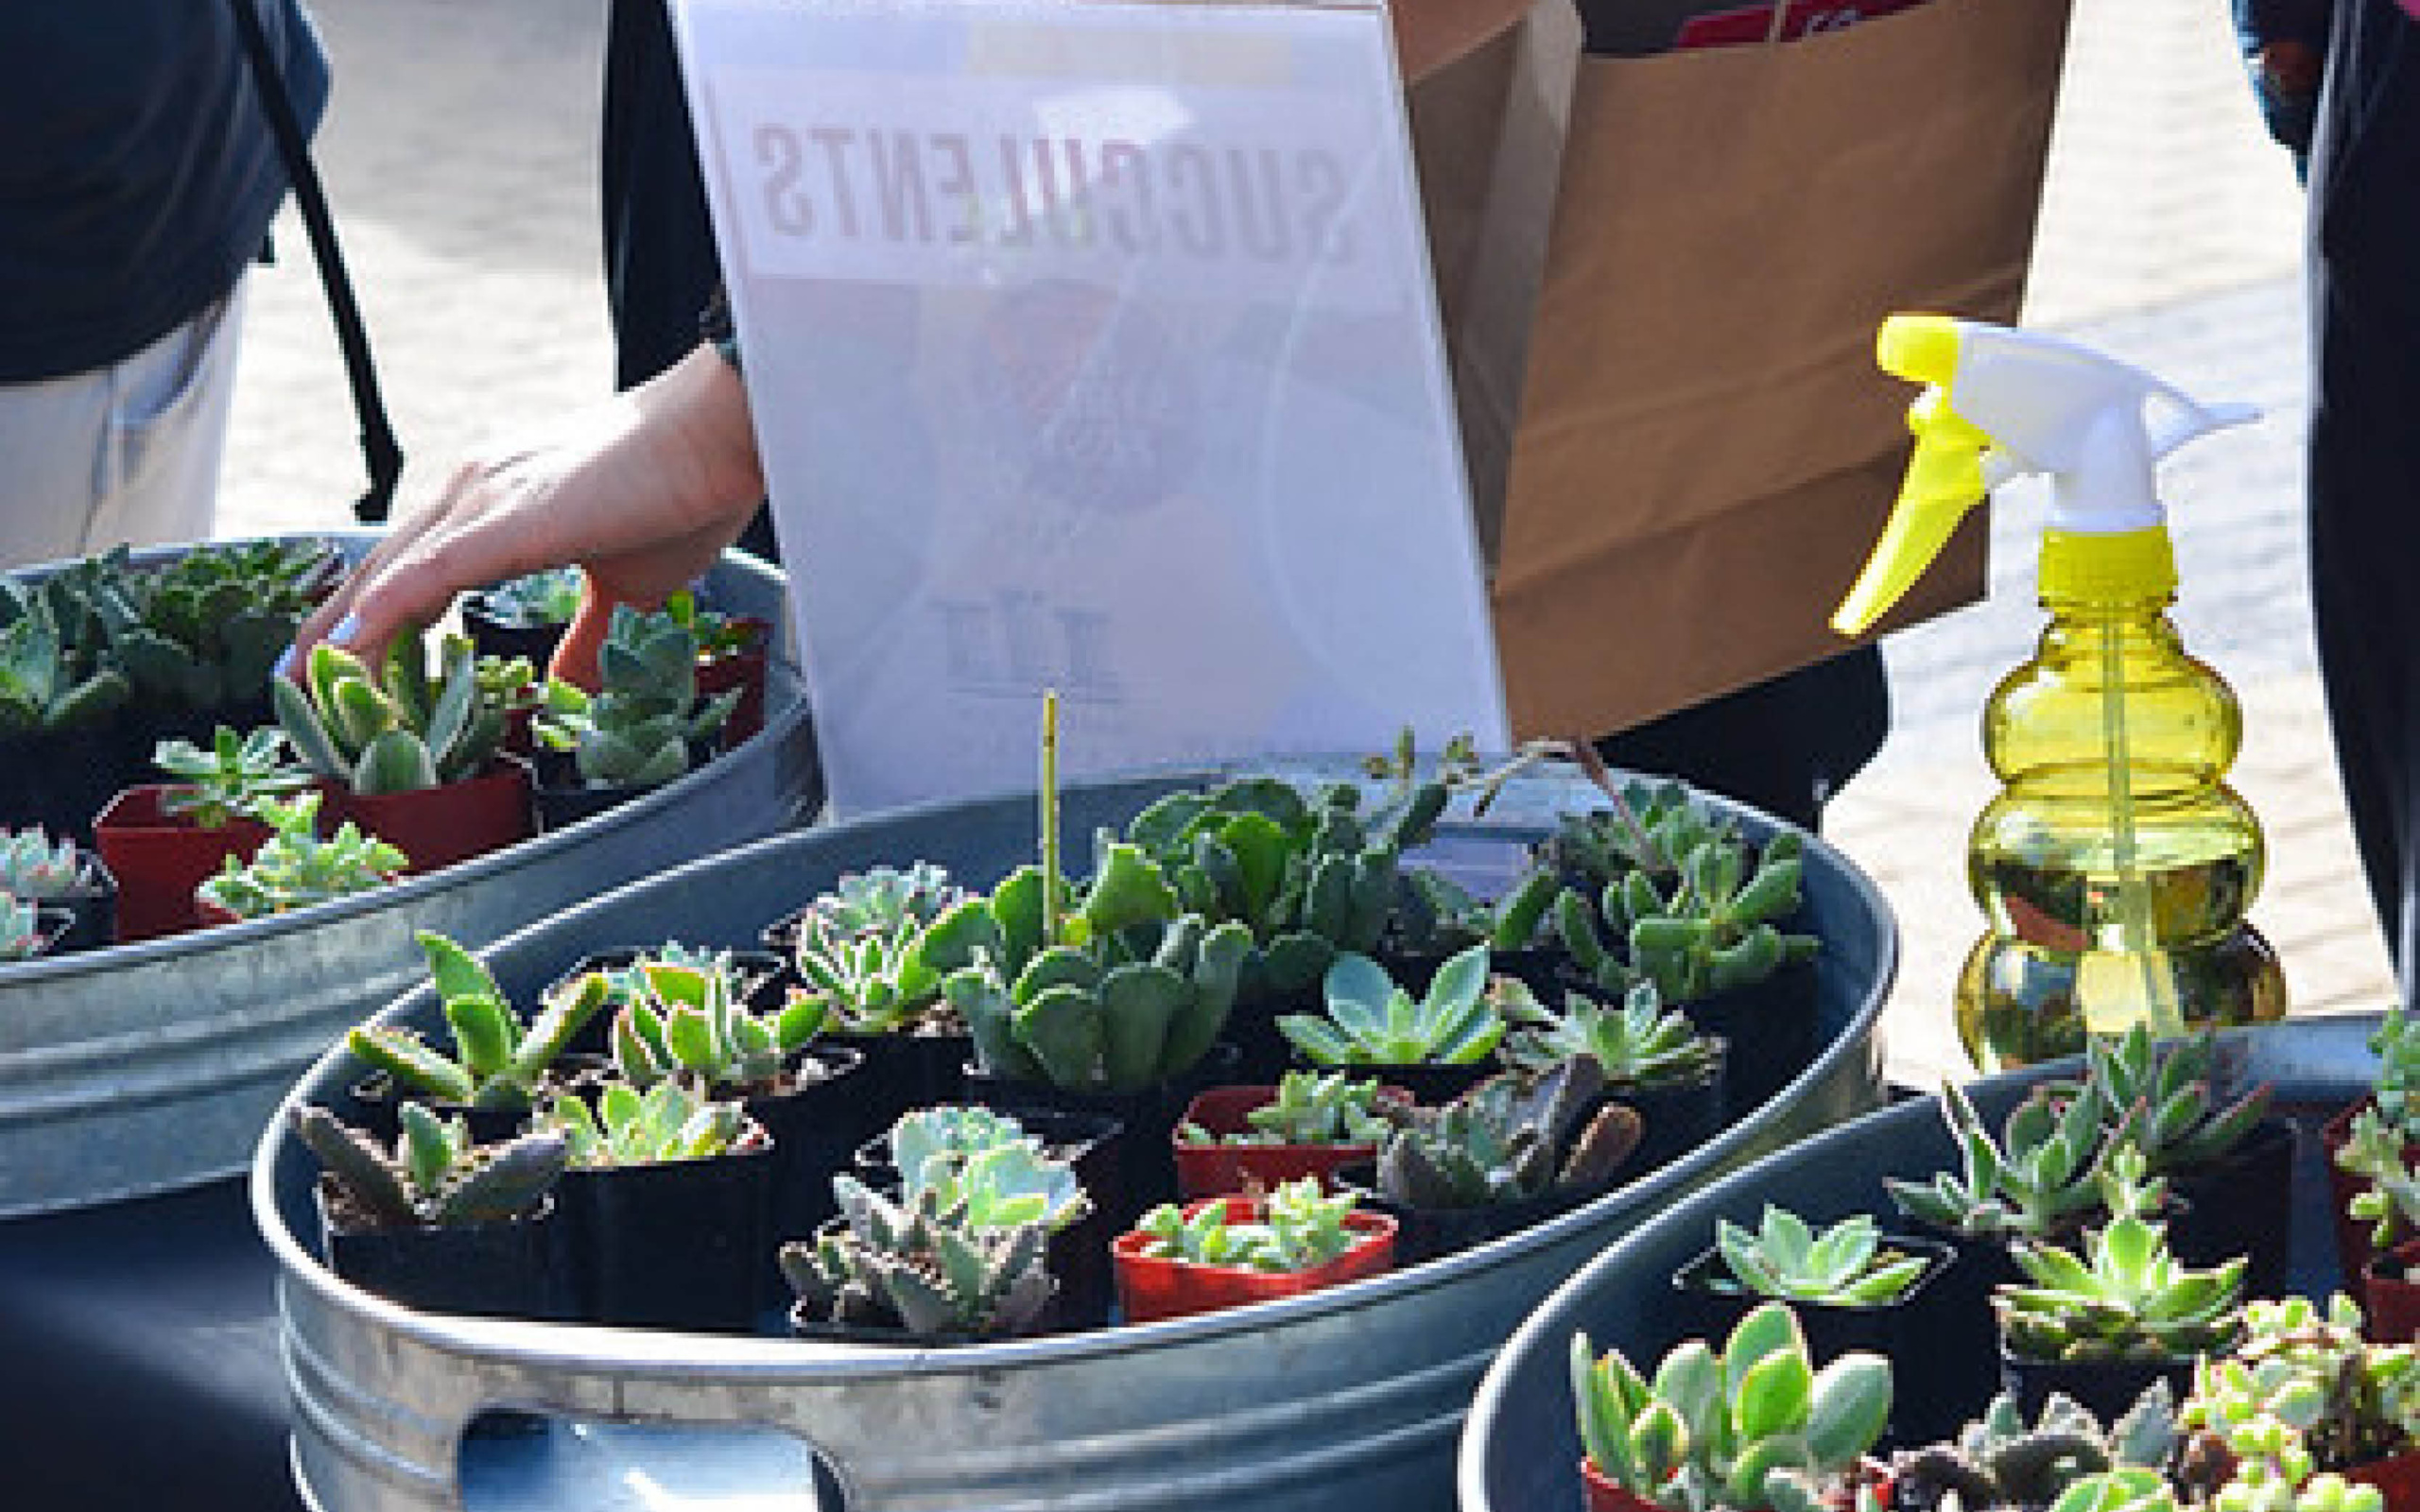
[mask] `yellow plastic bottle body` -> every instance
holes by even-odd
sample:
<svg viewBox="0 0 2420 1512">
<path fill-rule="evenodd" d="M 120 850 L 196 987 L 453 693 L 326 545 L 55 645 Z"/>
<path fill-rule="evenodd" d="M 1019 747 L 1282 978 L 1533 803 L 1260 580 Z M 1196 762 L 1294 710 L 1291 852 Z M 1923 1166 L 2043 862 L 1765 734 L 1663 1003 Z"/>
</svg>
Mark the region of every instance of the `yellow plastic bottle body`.
<svg viewBox="0 0 2420 1512">
<path fill-rule="evenodd" d="M 2032 658 L 2003 679 L 1985 705 L 1983 749 L 2004 789 L 1977 819 L 1969 842 L 1969 885 L 1989 923 L 1960 973 L 1957 1027 L 1971 1058 L 1986 1072 L 2081 1051 L 2088 1031 L 2118 1032 L 2146 1018 L 2156 1031 L 2279 1019 L 2287 1005 L 2275 954 L 2245 917 L 2260 886 L 2266 848 L 2256 816 L 2224 781 L 2241 745 L 2240 707 L 2221 679 L 2182 649 L 2163 593 L 2113 604 L 2044 598 L 2051 618 Z"/>
</svg>

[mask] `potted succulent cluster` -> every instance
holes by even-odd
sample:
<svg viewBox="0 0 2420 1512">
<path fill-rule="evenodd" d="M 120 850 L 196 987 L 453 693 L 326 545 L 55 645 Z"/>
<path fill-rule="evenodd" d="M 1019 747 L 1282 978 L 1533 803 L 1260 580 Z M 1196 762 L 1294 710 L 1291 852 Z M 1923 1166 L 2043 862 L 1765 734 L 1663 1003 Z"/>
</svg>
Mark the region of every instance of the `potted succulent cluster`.
<svg viewBox="0 0 2420 1512">
<path fill-rule="evenodd" d="M 1946 1270 L 1954 1256 L 1945 1246 L 1917 1237 L 1885 1233 L 1873 1215 L 1855 1212 L 1827 1225 L 1811 1224 L 1797 1213 L 1768 1203 L 1753 1229 L 1724 1217 L 1717 1222 L 1713 1245 L 1675 1272 L 1673 1281 L 1697 1332 L 1727 1332 L 1749 1310 L 1769 1300 L 1789 1303 L 1816 1352 L 1826 1357 L 1864 1349 L 1913 1366 L 1917 1355 L 1930 1345 L 1927 1311 L 1917 1306 L 1931 1282 Z"/>
<path fill-rule="evenodd" d="M 1781 1303 L 1768 1302 L 1746 1314 L 1717 1348 L 1706 1339 L 1688 1338 L 1667 1352 L 1649 1378 L 1616 1349 L 1599 1357 L 1584 1332 L 1572 1336 L 1569 1369 L 1583 1454 L 1582 1473 L 1590 1512 L 1872 1512 L 1883 1503 L 1876 1486 L 1883 1471 L 1872 1454 L 1890 1418 L 1893 1387 L 1891 1362 L 1877 1354 L 1855 1350 L 1816 1366 L 1795 1315 Z"/>
<path fill-rule="evenodd" d="M 274 679 L 272 693 L 279 723 L 306 765 L 325 783 L 332 817 L 351 820 L 405 850 L 415 872 L 432 871 L 511 844 L 533 833 L 527 769 L 500 754 L 510 713 L 492 684 L 481 681 L 476 655 L 466 638 L 441 637 L 435 668 L 419 635 L 394 637 L 375 670 L 343 648 L 323 641 L 311 648 L 301 681 Z"/>
<path fill-rule="evenodd" d="M 531 726 L 538 751 L 537 810 L 546 829 L 562 829 L 674 781 L 713 754 L 717 738 L 742 696 L 737 689 L 708 696 L 699 684 L 697 632 L 670 612 L 615 605 L 599 653 L 598 687 L 592 692 L 562 678 L 548 678 Z"/>
<path fill-rule="evenodd" d="M 1105 1240 L 1096 1206 L 1071 1160 L 1061 1159 L 1019 1124 L 988 1109 L 950 1107 L 904 1114 L 886 1137 L 888 1161 L 898 1186 L 887 1194 L 847 1171 L 831 1177 L 838 1213 L 809 1240 L 783 1244 L 779 1263 L 797 1298 L 790 1324 L 801 1334 L 875 1341 L 963 1342 L 1037 1332 L 1054 1323 L 1090 1325 L 1106 1317 Z"/>
<path fill-rule="evenodd" d="M 1401 1222 L 1401 1249 L 1407 1262 L 1434 1258 L 1511 1233 L 1603 1193 L 1630 1161 L 1642 1137 L 1640 1115 L 1624 1103 L 1605 1100 L 1602 1070 L 1585 1056 L 1560 1063 L 1541 1075 L 1501 1072 L 1441 1106 L 1378 1105 L 1389 1125 L 1373 1166 L 1340 1172 L 1340 1182 Z"/>
<path fill-rule="evenodd" d="M 350 818 L 323 839 L 317 832 L 321 795 L 312 791 L 285 801 L 269 799 L 255 812 L 271 833 L 247 859 L 226 856 L 219 870 L 196 888 L 197 915 L 204 924 L 240 921 L 285 913 L 389 886 L 400 879 L 409 861 L 400 849 L 365 833 Z"/>
<path fill-rule="evenodd" d="M 1175 1160 L 1180 1194 L 1187 1199 L 1241 1193 L 1307 1177 L 1330 1185 L 1339 1171 L 1372 1161 L 1392 1126 L 1378 1110 L 1382 1099 L 1406 1107 L 1414 1100 L 1406 1089 L 1386 1087 L 1377 1078 L 1355 1078 L 1342 1070 L 1326 1072 L 1288 1071 L 1274 1086 L 1233 1085 L 1207 1089 L 1194 1096 L 1175 1132 Z"/>
<path fill-rule="evenodd" d="M 72 562 L 39 579 L 0 576 L 0 822 L 34 823 L 80 840 L 90 839 L 95 816 L 118 789 L 141 782 L 159 740 L 201 738 L 219 722 L 247 728 L 265 719 L 269 670 L 303 616 L 332 585 L 342 563 L 327 541 L 305 541 L 201 543 L 164 562 L 136 563 L 125 546 Z"/>
<path fill-rule="evenodd" d="M 476 1143 L 465 1117 L 442 1118 L 417 1100 L 406 1100 L 399 1108 L 399 1130 L 390 1146 L 317 1106 L 299 1107 L 292 1115 L 296 1135 L 322 1162 L 318 1193 L 328 1262 L 339 1276 L 398 1302 L 434 1310 L 551 1320 L 571 1316 L 573 1300 L 566 1248 L 556 1232 L 554 1190 L 569 1157 L 567 1143 L 557 1133 L 525 1133 L 486 1144 Z"/>
<path fill-rule="evenodd" d="M 885 1119 L 915 1108 L 958 1102 L 973 1042 L 963 1020 L 942 995 L 942 972 L 927 955 L 924 941 L 938 920 L 973 896 L 937 865 L 918 861 L 904 868 L 879 866 L 839 876 L 831 887 L 765 929 L 764 943 L 787 960 L 795 988 L 822 1005 L 828 1040 L 856 1049 L 865 1058 L 855 1095 Z"/>
<path fill-rule="evenodd" d="M 1316 1177 L 1305 1177 L 1280 1183 L 1264 1194 L 1207 1197 L 1184 1206 L 1154 1206 L 1113 1247 L 1120 1302 L 1127 1322 L 1144 1323 L 1292 1296 L 1382 1273 L 1393 1263 L 1396 1220 L 1386 1214 L 1360 1211 L 1352 1192 L 1326 1194 Z"/>
<path fill-rule="evenodd" d="M 1420 996 L 1396 982 L 1375 959 L 1351 951 L 1336 955 L 1321 979 L 1325 1014 L 1283 1014 L 1276 1025 L 1300 1057 L 1315 1067 L 1352 1067 L 1402 1086 L 1429 1102 L 1446 1101 L 1498 1068 L 1495 1054 L 1508 1024 L 1489 993 L 1493 979 L 1489 948 L 1479 944 L 1459 952 L 1436 969 Z"/>
<path fill-rule="evenodd" d="M 120 942 L 150 938 L 200 926 L 196 889 L 233 857 L 247 856 L 271 836 L 263 805 L 298 793 L 311 785 L 311 774 L 292 761 L 285 734 L 270 726 L 245 732 L 219 724 L 204 746 L 180 736 L 163 740 L 152 752 L 153 764 L 167 781 L 137 783 L 119 789 L 95 819 L 95 851 L 118 882 L 115 937 Z"/>
</svg>

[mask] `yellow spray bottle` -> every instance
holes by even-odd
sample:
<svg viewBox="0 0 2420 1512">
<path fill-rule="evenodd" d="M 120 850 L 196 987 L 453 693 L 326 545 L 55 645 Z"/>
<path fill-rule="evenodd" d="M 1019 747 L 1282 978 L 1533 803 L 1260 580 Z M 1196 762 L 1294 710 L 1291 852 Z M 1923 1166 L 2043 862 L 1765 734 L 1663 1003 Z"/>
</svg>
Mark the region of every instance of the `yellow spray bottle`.
<svg viewBox="0 0 2420 1512">
<path fill-rule="evenodd" d="M 1909 411 L 1916 446 L 1902 491 L 1877 548 L 1832 622 L 1845 635 L 1865 631 L 1924 571 L 1967 510 L 2002 481 L 2046 473 L 2053 490 L 2039 561 L 2039 597 L 2050 618 L 2031 658 L 2000 680 L 1983 710 L 1983 750 L 2003 788 L 1975 822 L 1969 847 L 1969 884 L 1989 922 L 1960 974 L 1956 1016 L 1964 1048 L 1984 1071 L 2076 1052 L 2088 1032 L 2117 1033 L 2140 1021 L 2159 1034 L 2281 1017 L 2286 996 L 2273 952 L 2244 917 L 2260 883 L 2266 850 L 2256 817 L 2223 780 L 2241 744 L 2240 708 L 2221 678 L 2184 650 L 2167 612 L 2178 586 L 2173 550 L 2152 481 L 2155 462 L 2192 438 L 2256 417 L 2248 407 L 2204 405 L 2150 374 L 2058 337 L 1935 316 L 1897 315 L 1883 323 L 1876 351 L 1885 370 L 1927 386 Z"/>
</svg>

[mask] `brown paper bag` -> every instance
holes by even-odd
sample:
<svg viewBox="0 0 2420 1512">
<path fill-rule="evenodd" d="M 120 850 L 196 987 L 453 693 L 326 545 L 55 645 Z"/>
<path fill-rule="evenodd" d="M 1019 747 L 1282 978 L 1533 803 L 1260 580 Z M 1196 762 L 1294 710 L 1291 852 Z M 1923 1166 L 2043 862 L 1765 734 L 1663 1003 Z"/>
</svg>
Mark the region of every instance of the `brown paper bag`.
<svg viewBox="0 0 2420 1512">
<path fill-rule="evenodd" d="M 1891 311 L 1927 310 L 2014 322 L 2024 286 L 2066 36 L 2068 0 L 1931 0 L 1914 9 L 1797 41 L 1638 58 L 1581 58 L 1522 381 L 1460 394 L 1512 724 L 1519 736 L 1603 734 L 1846 649 L 1826 623 L 1882 528 L 1907 459 L 1909 387 L 1874 366 L 1875 329 Z M 1541 11 L 1507 41 L 1415 93 L 1414 113 L 1443 313 L 1461 385 L 1488 353 L 1500 363 L 1521 267 L 1485 298 L 1453 282 L 1490 276 L 1481 248 L 1521 235 L 1519 194 L 1461 181 L 1472 159 L 1503 165 L 1509 145 L 1553 117 Z M 1981 596 L 1985 534 L 1979 511 L 1883 628 L 1908 624 Z M 1498 130 L 1453 139 L 1437 106 L 1453 91 L 1484 98 L 1490 69 L 1509 101 Z M 1517 414 L 1501 490 L 1491 484 L 1490 416 Z M 1451 141 L 1464 162 L 1426 153 Z"/>
</svg>

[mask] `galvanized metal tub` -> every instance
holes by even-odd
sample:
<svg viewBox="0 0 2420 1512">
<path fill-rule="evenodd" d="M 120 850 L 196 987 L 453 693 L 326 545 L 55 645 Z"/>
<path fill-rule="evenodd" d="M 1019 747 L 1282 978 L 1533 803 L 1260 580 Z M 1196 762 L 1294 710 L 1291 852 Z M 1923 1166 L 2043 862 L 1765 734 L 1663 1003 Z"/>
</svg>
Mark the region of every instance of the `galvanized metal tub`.
<svg viewBox="0 0 2420 1512">
<path fill-rule="evenodd" d="M 1933 1096 L 1876 1111 L 1730 1174 L 1632 1231 L 1560 1286 L 1514 1332 L 1482 1380 L 1463 1429 L 1455 1479 L 1461 1512 L 1562 1512 L 1580 1503 L 1579 1446 L 1567 1374 L 1567 1349 L 1574 1331 L 1585 1330 L 1598 1351 L 1618 1348 L 1645 1371 L 1682 1336 L 1674 1319 L 1669 1277 L 1708 1245 L 1718 1217 L 1752 1226 L 1768 1201 L 1824 1223 L 1858 1211 L 1891 1216 L 1883 1177 L 1922 1179 L 1960 1160 Z M 2322 1160 L 2314 1131 L 2322 1117 L 2365 1091 L 2378 1063 L 2366 1043 L 2379 1020 L 2376 1014 L 2320 1017 L 2221 1035 L 2229 1086 L 2272 1082 L 2276 1107 L 2302 1121 L 2293 1177 L 2293 1248 L 2289 1269 L 2296 1289 L 2324 1296 L 2338 1276 Z M 1985 1079 L 1969 1088 L 1981 1113 L 1996 1126 L 2029 1086 L 2076 1063 L 2069 1060 Z"/>
<path fill-rule="evenodd" d="M 424 975 L 414 931 L 429 929 L 480 944 L 635 876 L 773 833 L 812 813 L 822 798 L 800 674 L 774 636 L 765 730 L 729 753 L 652 794 L 572 827 L 379 892 L 284 916 L 0 969 L 0 1220 L 118 1201 L 241 1175 L 277 1100 L 334 1040 Z M 779 572 L 735 553 L 709 572 L 701 594 L 712 607 L 786 624 L 785 579 Z M 359 533 L 330 538 L 356 556 L 377 538 Z"/>
<path fill-rule="evenodd" d="M 863 1512 L 971 1508 L 1137 1511 L 1217 1503 L 1268 1511 L 1446 1505 L 1454 1435 L 1475 1382 L 1507 1332 L 1555 1283 L 1618 1234 L 1720 1171 L 1876 1104 L 1880 1084 L 1875 1022 L 1896 964 L 1896 932 L 1879 894 L 1838 851 L 1810 840 L 1807 900 L 1822 936 L 1820 1051 L 1785 1092 L 1679 1163 L 1547 1224 L 1444 1260 L 1302 1298 L 1140 1327 L 935 1351 L 458 1319 L 402 1311 L 337 1280 L 312 1251 L 311 1160 L 277 1123 L 263 1139 L 252 1178 L 257 1218 L 280 1262 L 298 1476 L 308 1500 L 330 1512 L 419 1512 L 439 1507 L 636 1507 L 683 1485 Z M 529 992 L 581 952 L 662 936 L 731 944 L 850 869 L 924 858 L 984 884 L 1032 853 L 1032 800 L 1019 798 L 935 806 L 775 838 L 623 889 L 500 942 L 488 960 L 508 990 Z M 1585 806 L 1592 789 L 1570 778 L 1520 781 L 1481 824 L 1449 824 L 1440 852 L 1475 869 L 1545 833 L 1558 808 Z M 1097 782 L 1066 793 L 1065 833 L 1121 822 L 1160 792 L 1214 776 L 1205 770 Z M 295 1091 L 294 1101 L 330 1098 L 354 1072 L 333 1053 Z M 434 1006 L 424 990 L 397 1003 L 386 1017 L 424 1022 Z M 1345 771 L 1335 764 L 1280 767 L 1295 777 Z"/>
</svg>

